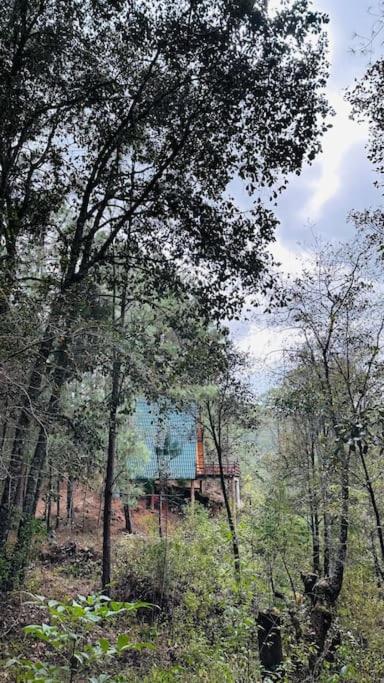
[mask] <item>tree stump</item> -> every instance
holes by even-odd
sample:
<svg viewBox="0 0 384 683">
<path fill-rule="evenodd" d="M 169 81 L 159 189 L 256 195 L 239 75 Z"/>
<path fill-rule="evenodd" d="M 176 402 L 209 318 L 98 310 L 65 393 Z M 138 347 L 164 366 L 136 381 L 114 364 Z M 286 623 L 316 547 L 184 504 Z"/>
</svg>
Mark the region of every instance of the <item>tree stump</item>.
<svg viewBox="0 0 384 683">
<path fill-rule="evenodd" d="M 280 679 L 282 672 L 283 654 L 281 632 L 281 620 L 278 611 L 273 609 L 263 612 L 259 612 L 257 620 L 258 628 L 258 644 L 260 661 L 262 666 L 262 680 L 270 679 L 276 681 Z"/>
</svg>

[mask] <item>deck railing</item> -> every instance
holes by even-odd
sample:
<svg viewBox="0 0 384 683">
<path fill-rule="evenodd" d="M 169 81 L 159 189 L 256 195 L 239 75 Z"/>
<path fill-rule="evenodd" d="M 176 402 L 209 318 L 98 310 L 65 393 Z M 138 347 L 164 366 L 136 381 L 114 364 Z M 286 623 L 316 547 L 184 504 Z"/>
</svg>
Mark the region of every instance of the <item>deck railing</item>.
<svg viewBox="0 0 384 683">
<path fill-rule="evenodd" d="M 220 468 L 218 464 L 205 464 L 205 465 L 197 469 L 197 477 L 220 477 Z M 225 477 L 240 477 L 240 467 L 238 463 L 229 463 L 223 466 L 223 473 Z"/>
</svg>

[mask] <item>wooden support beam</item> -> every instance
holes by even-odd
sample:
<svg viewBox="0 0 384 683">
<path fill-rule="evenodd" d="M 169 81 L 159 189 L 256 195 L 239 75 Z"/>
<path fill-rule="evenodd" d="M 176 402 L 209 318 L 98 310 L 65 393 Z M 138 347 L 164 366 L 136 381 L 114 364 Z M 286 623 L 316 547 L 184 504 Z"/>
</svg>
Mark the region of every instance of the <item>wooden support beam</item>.
<svg viewBox="0 0 384 683">
<path fill-rule="evenodd" d="M 191 506 L 192 510 L 194 508 L 195 498 L 195 480 L 191 479 L 190 498 L 191 502 Z"/>
<path fill-rule="evenodd" d="M 240 481 L 238 477 L 235 477 L 234 482 L 235 480 L 235 498 L 237 509 L 240 510 L 241 506 L 241 502 L 240 485 Z"/>
</svg>

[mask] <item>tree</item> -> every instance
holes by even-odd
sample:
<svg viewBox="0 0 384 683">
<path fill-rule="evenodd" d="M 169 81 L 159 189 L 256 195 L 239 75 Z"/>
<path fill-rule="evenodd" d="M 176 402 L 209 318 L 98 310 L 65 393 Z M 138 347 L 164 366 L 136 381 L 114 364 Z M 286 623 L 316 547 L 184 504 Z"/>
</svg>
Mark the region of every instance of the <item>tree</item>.
<svg viewBox="0 0 384 683">
<path fill-rule="evenodd" d="M 212 396 L 206 398 L 203 402 L 202 422 L 212 441 L 219 468 L 221 486 L 232 542 L 236 580 L 240 586 L 241 575 L 240 552 L 235 523 L 231 508 L 225 477 L 224 465 L 226 461 L 234 459 L 235 444 L 239 437 L 240 429 L 244 438 L 244 429 L 255 429 L 258 422 L 258 414 L 255 400 L 249 387 L 241 376 L 246 366 L 245 359 L 241 358 L 235 351 L 229 348 L 224 369 L 217 376 L 213 376 L 215 390 Z"/>
<path fill-rule="evenodd" d="M 253 393 L 245 376 L 249 368 L 249 361 L 236 350 L 225 333 L 219 341 L 218 352 L 215 363 L 212 351 L 208 346 L 200 351 L 200 378 L 195 375 L 195 381 L 192 387 L 177 385 L 172 393 L 174 397 L 184 409 L 191 411 L 197 424 L 202 428 L 207 458 L 217 464 L 219 469 L 220 482 L 232 545 L 236 582 L 240 586 L 241 581 L 241 571 L 240 550 L 234 514 L 231 505 L 226 479 L 226 467 L 229 462 L 233 464 L 238 461 L 238 456 L 247 440 L 247 432 L 255 429 L 258 424 L 258 407 Z"/>
<path fill-rule="evenodd" d="M 377 439 L 372 439 L 372 423 L 368 416 L 377 413 L 376 397 L 381 395 L 382 374 L 381 353 L 384 318 L 381 303 L 374 294 L 373 283 L 378 274 L 370 244 L 358 243 L 336 247 L 322 247 L 321 253 L 316 254 L 312 270 L 306 270 L 290 291 L 290 318 L 299 335 L 298 347 L 290 352 L 293 366 L 274 402 L 279 416 L 284 415 L 291 427 L 291 446 L 286 438 L 284 443 L 287 466 L 296 468 L 290 473 L 299 487 L 299 498 L 308 508 L 312 538 L 313 572 L 303 574 L 305 591 L 311 598 L 313 607 L 311 617 L 317 651 L 311 665 L 315 670 L 321 666 L 327 635 L 332 624 L 332 611 L 319 612 L 319 603 L 329 608 L 335 605 L 342 589 L 346 565 L 351 512 L 350 505 L 351 493 L 360 482 L 356 469 L 360 465 L 366 490 L 374 513 L 376 542 L 382 547 L 382 528 L 380 511 L 365 457 Z M 323 531 L 322 543 L 319 536 L 321 527 Z"/>
<path fill-rule="evenodd" d="M 117 451 L 119 468 L 115 478 L 120 497 L 123 503 L 125 519 L 125 530 L 129 533 L 134 533 L 134 529 L 131 516 L 131 510 L 135 505 L 142 494 L 143 496 L 143 487 L 140 483 L 135 481 L 138 463 L 145 463 L 148 459 L 150 454 L 146 445 L 137 432 L 128 422 L 125 426 L 121 425 L 118 436 L 118 444 Z"/>
<path fill-rule="evenodd" d="M 39 280 L 46 293 L 39 312 L 41 331 L 32 349 L 18 351 L 27 379 L 23 386 L 6 458 L 7 468 L 0 507 L 0 547 L 4 548 L 14 515 L 17 486 L 27 454 L 37 404 L 50 413 L 50 377 L 47 371 L 54 359 L 58 339 L 69 345 L 73 339 L 75 312 L 84 292 L 102 276 L 104 265 L 114 258 L 112 246 L 125 242 L 124 263 L 144 278 L 156 277 L 160 291 L 171 284 L 177 292 L 193 291 L 207 312 L 234 315 L 247 294 L 267 289 L 272 283 L 265 247 L 272 238 L 275 219 L 268 207 L 257 201 L 249 216 L 242 213 L 227 193 L 228 183 L 239 174 L 251 194 L 291 172 L 300 172 L 303 162 L 316 156 L 327 110 L 322 93 L 325 80 L 323 30 L 324 17 L 311 11 L 305 1 L 295 2 L 271 19 L 263 8 L 200 0 L 196 2 L 116 3 L 72 0 L 68 3 L 8 0 L 1 18 L 0 33 L 5 60 L 2 64 L 6 103 L 0 141 L 3 194 L 0 198 L 3 258 L 7 266 L 3 305 L 12 312 L 17 277 L 25 262 L 25 249 L 38 241 L 49 256 Z M 36 214 L 49 172 L 49 197 L 42 220 Z M 55 393 L 58 397 L 65 383 L 65 371 L 55 381 Z"/>
</svg>

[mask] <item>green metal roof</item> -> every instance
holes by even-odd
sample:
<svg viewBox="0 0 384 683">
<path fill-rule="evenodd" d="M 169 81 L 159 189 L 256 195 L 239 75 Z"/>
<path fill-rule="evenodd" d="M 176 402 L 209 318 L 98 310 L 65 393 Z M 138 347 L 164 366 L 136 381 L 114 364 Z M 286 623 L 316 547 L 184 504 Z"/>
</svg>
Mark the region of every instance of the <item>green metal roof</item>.
<svg viewBox="0 0 384 683">
<path fill-rule="evenodd" d="M 196 470 L 196 449 L 197 445 L 196 422 L 193 413 L 182 412 L 175 410 L 171 405 L 165 406 L 147 402 L 140 398 L 136 404 L 133 420 L 134 427 L 139 439 L 144 442 L 149 452 L 149 459 L 144 463 L 137 463 L 135 479 L 194 479 Z"/>
</svg>

